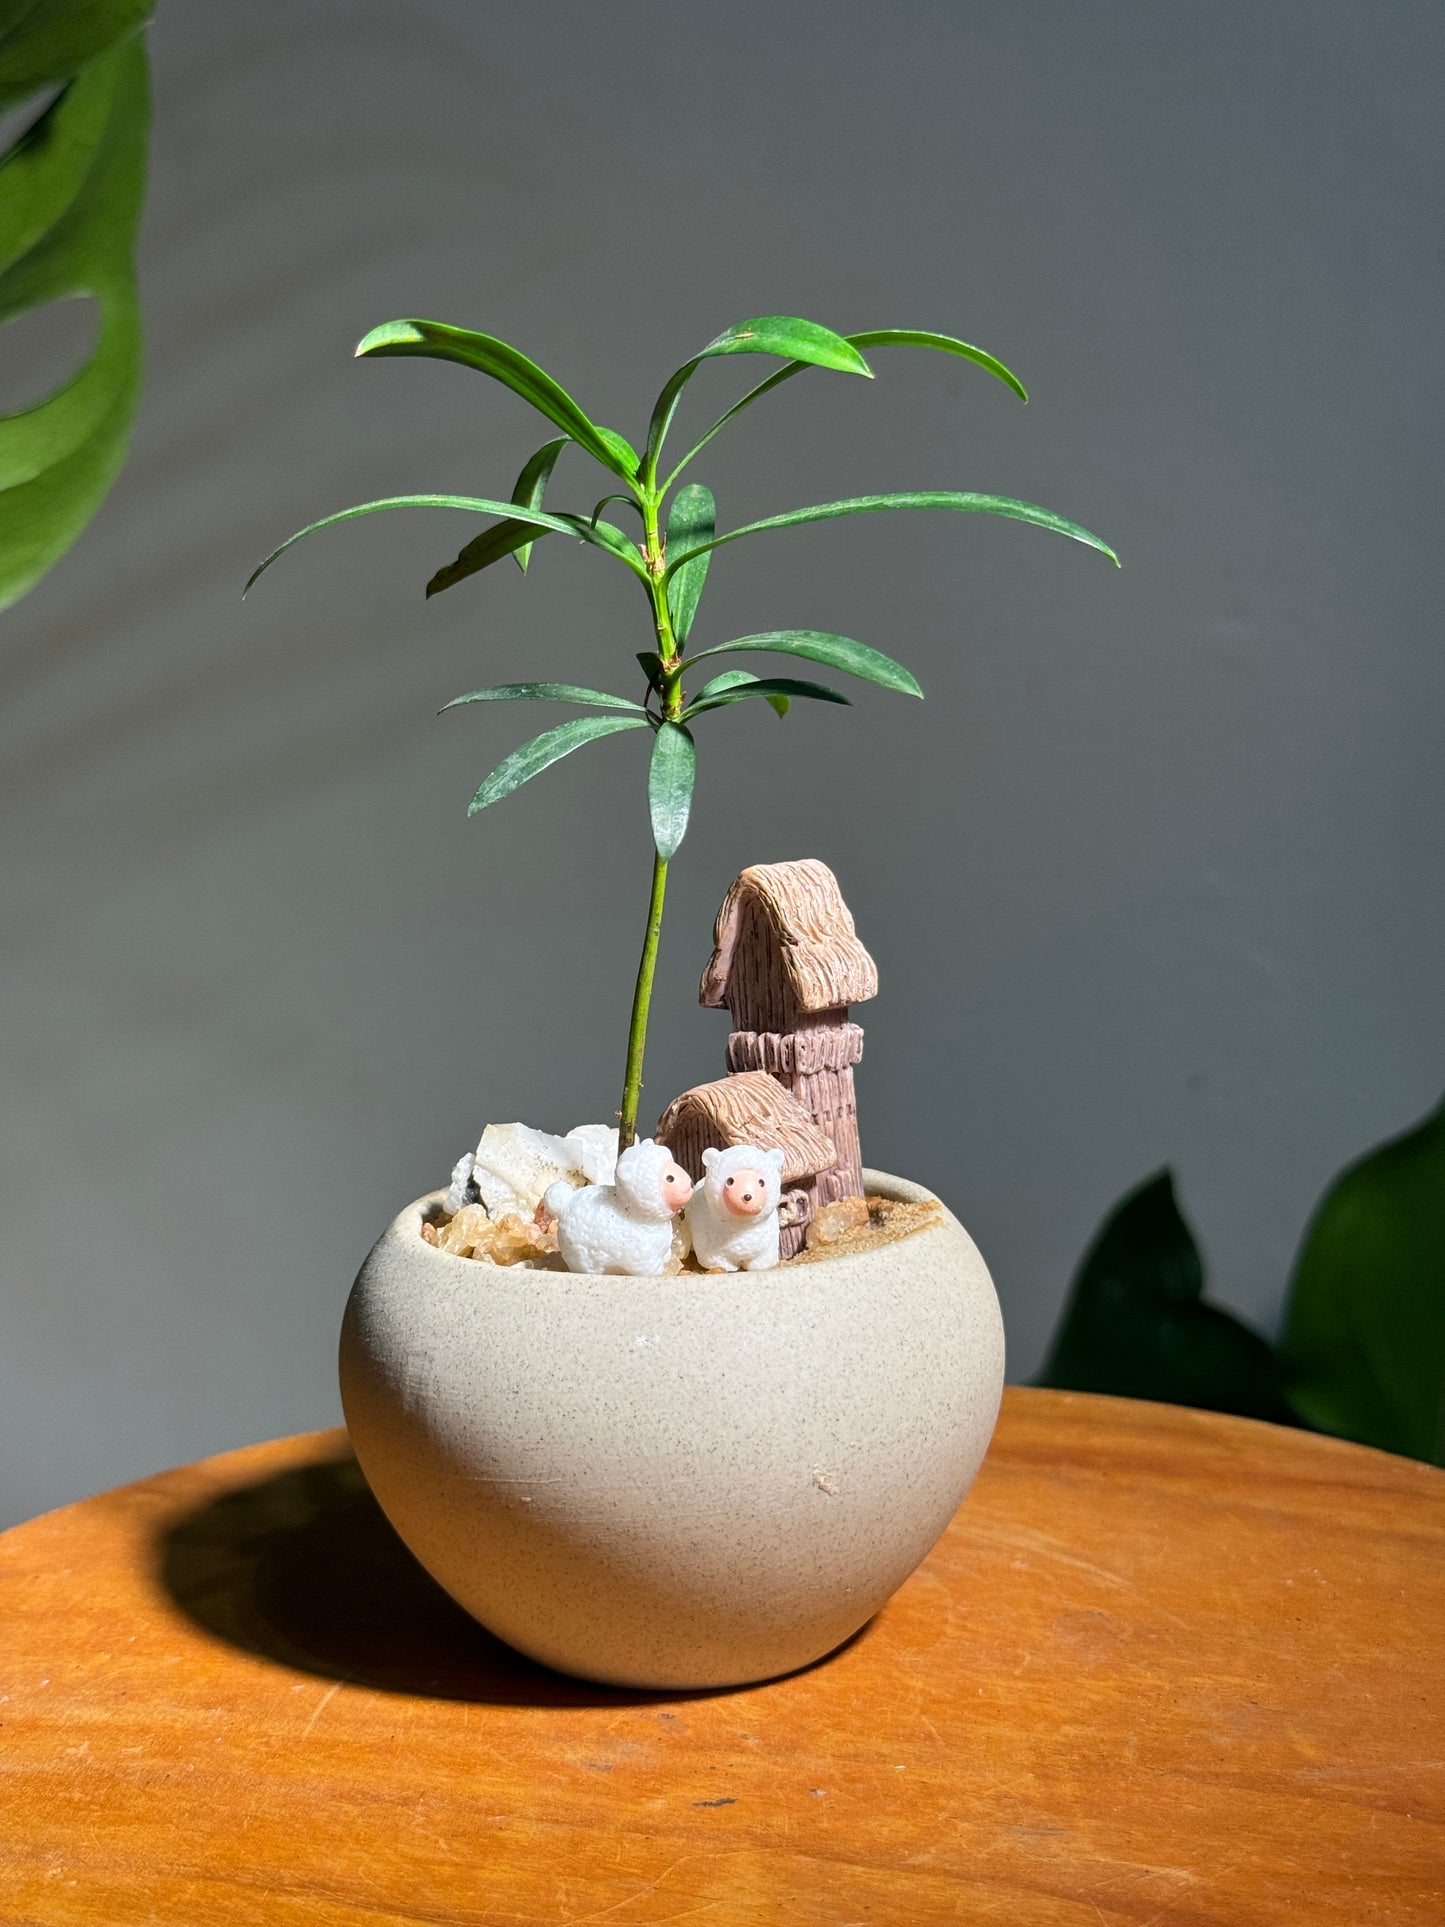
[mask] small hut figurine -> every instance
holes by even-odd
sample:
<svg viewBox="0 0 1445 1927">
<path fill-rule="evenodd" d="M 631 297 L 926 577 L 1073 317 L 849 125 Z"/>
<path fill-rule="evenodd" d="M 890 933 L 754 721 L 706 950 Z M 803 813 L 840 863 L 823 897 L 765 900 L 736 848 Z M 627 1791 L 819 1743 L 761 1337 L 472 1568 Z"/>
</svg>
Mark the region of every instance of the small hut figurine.
<svg viewBox="0 0 1445 1927">
<path fill-rule="evenodd" d="M 779 1256 L 788 1259 L 802 1248 L 806 1229 L 819 1202 L 818 1183 L 836 1164 L 835 1146 L 782 1084 L 764 1072 L 743 1072 L 690 1089 L 671 1103 L 658 1123 L 656 1135 L 698 1186 L 705 1180 L 704 1152 L 752 1145 L 783 1152 Z"/>
<path fill-rule="evenodd" d="M 665 1113 L 656 1133 L 695 1179 L 701 1178 L 701 1149 L 751 1143 L 784 1147 L 787 1215 L 781 1255 L 795 1255 L 818 1206 L 864 1193 L 853 1071 L 862 1054 L 863 1031 L 849 1016 L 850 1005 L 873 998 L 878 986 L 876 965 L 860 942 L 832 871 L 816 858 L 790 862 L 750 866 L 733 883 L 716 918 L 713 953 L 703 974 L 699 999 L 705 1007 L 727 1007 L 735 1024 L 727 1044 L 728 1078 L 684 1094 Z M 799 1123 L 813 1127 L 805 1140 Z"/>
</svg>

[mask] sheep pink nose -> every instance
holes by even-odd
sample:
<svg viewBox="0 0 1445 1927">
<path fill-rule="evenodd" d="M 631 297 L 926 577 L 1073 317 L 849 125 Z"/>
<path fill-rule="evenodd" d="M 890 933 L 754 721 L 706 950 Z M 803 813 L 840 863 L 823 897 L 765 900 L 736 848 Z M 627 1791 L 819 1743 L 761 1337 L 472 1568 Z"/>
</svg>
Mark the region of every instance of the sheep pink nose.
<svg viewBox="0 0 1445 1927">
<path fill-rule="evenodd" d="M 764 1209 L 766 1201 L 766 1185 L 762 1174 L 755 1169 L 743 1169 L 733 1173 L 725 1180 L 723 1188 L 723 1203 L 732 1214 L 745 1218 L 757 1215 Z"/>
<path fill-rule="evenodd" d="M 679 1211 L 686 1207 L 691 1198 L 693 1190 L 692 1180 L 684 1170 L 674 1162 L 665 1166 L 662 1184 L 663 1194 L 673 1212 Z"/>
</svg>

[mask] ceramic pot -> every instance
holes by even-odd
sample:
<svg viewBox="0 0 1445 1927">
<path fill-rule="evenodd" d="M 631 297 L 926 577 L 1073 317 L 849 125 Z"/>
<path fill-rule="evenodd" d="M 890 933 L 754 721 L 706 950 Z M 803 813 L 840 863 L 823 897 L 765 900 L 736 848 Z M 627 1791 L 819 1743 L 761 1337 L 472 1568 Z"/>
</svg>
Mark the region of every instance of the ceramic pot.
<svg viewBox="0 0 1445 1927">
<path fill-rule="evenodd" d="M 419 1233 L 436 1193 L 402 1210 L 361 1267 L 343 1322 L 340 1361 L 344 1411 L 361 1468 L 387 1516 L 420 1562 L 467 1611 L 510 1645 L 561 1672 L 621 1686 L 669 1688 L 742 1684 L 786 1673 L 824 1656 L 862 1626 L 927 1555 L 968 1490 L 992 1435 L 1003 1383 L 1003 1330 L 991 1278 L 975 1245 L 951 1214 L 873 1250 L 757 1274 L 633 1278 L 492 1269 L 435 1249 Z M 869 1171 L 867 1190 L 909 1202 L 931 1196 L 909 1182 Z"/>
</svg>

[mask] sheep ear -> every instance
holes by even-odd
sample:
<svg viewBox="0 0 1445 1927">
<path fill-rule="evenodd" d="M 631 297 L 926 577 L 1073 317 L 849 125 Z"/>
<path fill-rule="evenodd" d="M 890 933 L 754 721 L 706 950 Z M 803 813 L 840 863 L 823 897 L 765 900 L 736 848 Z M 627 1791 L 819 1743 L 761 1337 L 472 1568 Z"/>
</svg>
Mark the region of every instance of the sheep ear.
<svg viewBox="0 0 1445 1927">
<path fill-rule="evenodd" d="M 765 1153 L 765 1161 L 769 1164 L 781 1175 L 785 1159 L 784 1151 L 775 1148 Z"/>
<path fill-rule="evenodd" d="M 704 1169 L 710 1169 L 720 1155 L 719 1150 L 715 1147 L 708 1147 L 702 1150 L 701 1156 Z"/>
</svg>

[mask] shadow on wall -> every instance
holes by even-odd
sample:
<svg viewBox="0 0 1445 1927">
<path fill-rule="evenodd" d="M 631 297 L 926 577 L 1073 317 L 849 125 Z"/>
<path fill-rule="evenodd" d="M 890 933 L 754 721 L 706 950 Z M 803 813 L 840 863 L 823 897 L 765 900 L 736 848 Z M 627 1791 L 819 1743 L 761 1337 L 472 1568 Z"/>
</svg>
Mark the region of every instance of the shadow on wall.
<svg viewBox="0 0 1445 1927">
<path fill-rule="evenodd" d="M 521 1706 L 621 1706 L 714 1697 L 737 1688 L 647 1692 L 570 1679 L 529 1660 L 476 1624 L 418 1564 L 387 1521 L 350 1451 L 340 1444 L 335 1458 L 278 1474 L 225 1494 L 169 1527 L 157 1541 L 158 1572 L 166 1592 L 193 1622 L 230 1645 L 296 1669 L 384 1692 L 485 1704 Z M 848 1644 L 867 1636 L 867 1625 Z"/>
</svg>

